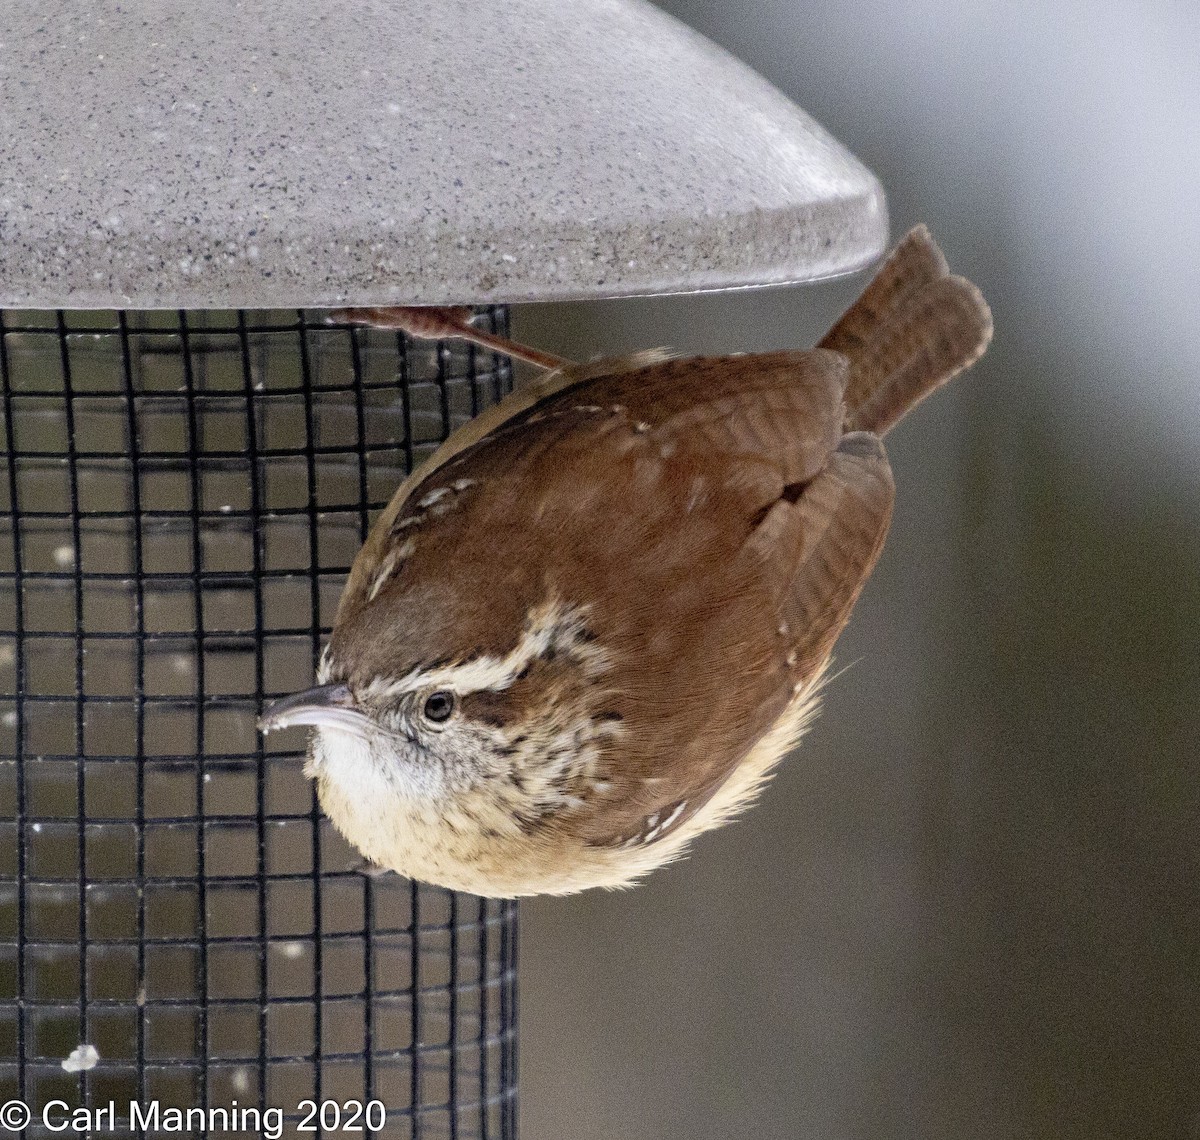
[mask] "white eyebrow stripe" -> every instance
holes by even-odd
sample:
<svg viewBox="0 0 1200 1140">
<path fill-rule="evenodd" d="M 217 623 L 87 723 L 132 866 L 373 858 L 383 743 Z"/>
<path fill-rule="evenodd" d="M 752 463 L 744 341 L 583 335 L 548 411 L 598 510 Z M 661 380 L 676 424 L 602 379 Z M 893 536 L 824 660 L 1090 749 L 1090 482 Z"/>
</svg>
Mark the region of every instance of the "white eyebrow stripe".
<svg viewBox="0 0 1200 1140">
<path fill-rule="evenodd" d="M 446 687 L 460 694 L 484 691 L 501 691 L 510 687 L 526 667 L 565 639 L 569 643 L 562 648 L 582 661 L 585 670 L 590 676 L 602 672 L 608 667 L 607 653 L 578 637 L 583 624 L 583 611 L 551 600 L 535 608 L 516 646 L 503 658 L 486 655 L 461 663 L 428 670 L 414 669 L 401 678 L 391 681 L 375 678 L 363 689 L 366 699 L 386 699 L 427 688 Z"/>
</svg>

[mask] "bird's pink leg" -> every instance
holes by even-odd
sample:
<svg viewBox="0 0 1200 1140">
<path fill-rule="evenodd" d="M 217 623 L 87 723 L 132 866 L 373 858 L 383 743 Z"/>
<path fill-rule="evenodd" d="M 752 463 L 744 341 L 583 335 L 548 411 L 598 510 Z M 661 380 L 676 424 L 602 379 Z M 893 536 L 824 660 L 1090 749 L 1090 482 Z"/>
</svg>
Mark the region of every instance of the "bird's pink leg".
<svg viewBox="0 0 1200 1140">
<path fill-rule="evenodd" d="M 474 327 L 469 323 L 473 312 L 469 307 L 447 307 L 421 306 L 417 307 L 375 307 L 339 309 L 330 314 L 334 321 L 366 325 L 379 328 L 399 330 L 410 336 L 422 339 L 463 339 L 490 350 L 548 369 L 553 369 L 571 363 L 564 359 Z"/>
</svg>

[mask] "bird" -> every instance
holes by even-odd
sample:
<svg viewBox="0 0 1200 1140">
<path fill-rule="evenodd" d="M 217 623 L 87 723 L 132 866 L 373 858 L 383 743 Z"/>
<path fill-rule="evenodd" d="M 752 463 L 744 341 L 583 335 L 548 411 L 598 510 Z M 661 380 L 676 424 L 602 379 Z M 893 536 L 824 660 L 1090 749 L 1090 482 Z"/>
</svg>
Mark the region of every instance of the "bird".
<svg viewBox="0 0 1200 1140">
<path fill-rule="evenodd" d="M 907 232 L 858 298 L 814 349 L 687 358 L 656 350 L 577 365 L 471 327 L 469 309 L 352 309 L 333 314 L 337 320 L 406 330 L 414 336 L 460 336 L 538 364 L 544 372 L 456 432 L 405 480 L 373 526 L 349 574 L 312 688 L 274 702 L 259 720 L 263 732 L 302 724 L 312 729 L 306 765 L 325 814 L 369 863 L 414 879 L 482 896 L 513 897 L 627 886 L 682 855 L 699 835 L 729 821 L 749 805 L 813 721 L 838 636 L 880 554 L 892 515 L 894 482 L 882 438 L 913 406 L 980 357 L 992 337 L 992 315 L 978 288 L 950 269 L 926 226 Z"/>
</svg>

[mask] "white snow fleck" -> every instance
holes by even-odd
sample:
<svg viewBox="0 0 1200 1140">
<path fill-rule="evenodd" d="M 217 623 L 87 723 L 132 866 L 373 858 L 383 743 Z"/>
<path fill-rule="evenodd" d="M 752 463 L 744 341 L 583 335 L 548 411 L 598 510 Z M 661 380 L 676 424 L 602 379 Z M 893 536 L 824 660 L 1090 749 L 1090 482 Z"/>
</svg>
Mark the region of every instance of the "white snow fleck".
<svg viewBox="0 0 1200 1140">
<path fill-rule="evenodd" d="M 61 1062 L 62 1069 L 69 1073 L 74 1073 L 91 1070 L 99 1063 L 100 1056 L 95 1046 L 88 1044 L 81 1044 L 76 1047 L 67 1058 Z"/>
</svg>

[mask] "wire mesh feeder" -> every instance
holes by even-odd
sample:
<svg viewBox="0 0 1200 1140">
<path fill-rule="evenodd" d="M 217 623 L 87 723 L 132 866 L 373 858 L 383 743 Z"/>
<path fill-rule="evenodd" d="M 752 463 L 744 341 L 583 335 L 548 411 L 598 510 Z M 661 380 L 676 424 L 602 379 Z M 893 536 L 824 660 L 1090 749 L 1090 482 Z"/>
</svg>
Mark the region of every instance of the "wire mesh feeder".
<svg viewBox="0 0 1200 1140">
<path fill-rule="evenodd" d="M 260 738 L 253 724 L 264 699 L 307 686 L 349 566 L 375 509 L 384 505 L 407 470 L 451 430 L 511 387 L 508 363 L 472 349 L 413 345 L 397 334 L 326 327 L 318 313 L 54 313 L 0 313 L 5 459 L 0 548 L 0 1103 L 17 1096 L 35 1108 L 28 1136 L 51 1135 L 38 1118 L 47 1102 L 117 1107 L 110 1135 L 148 1134 L 128 1103 L 184 1108 L 282 1108 L 292 1132 L 308 1114 L 313 1135 L 341 1135 L 357 1100 L 385 1106 L 355 1120 L 361 1134 L 394 1137 L 509 1137 L 515 1134 L 516 908 L 369 874 L 320 814 L 300 767 L 296 734 Z M 339 1119 L 309 1110 L 303 1101 L 349 1103 Z M 187 1134 L 263 1134 L 220 1124 Z M 502 332 L 508 316 L 498 308 L 488 318 Z"/>
</svg>

